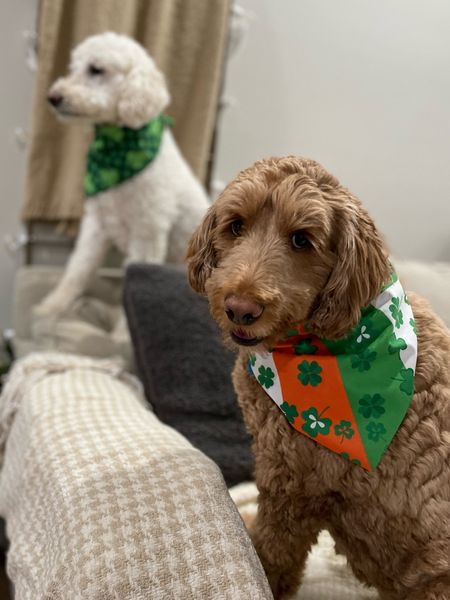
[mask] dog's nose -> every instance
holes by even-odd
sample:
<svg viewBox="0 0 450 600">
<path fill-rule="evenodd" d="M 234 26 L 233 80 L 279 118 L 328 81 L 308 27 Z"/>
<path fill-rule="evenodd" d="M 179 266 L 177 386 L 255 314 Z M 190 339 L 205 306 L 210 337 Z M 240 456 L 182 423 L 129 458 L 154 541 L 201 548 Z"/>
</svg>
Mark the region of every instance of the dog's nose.
<svg viewBox="0 0 450 600">
<path fill-rule="evenodd" d="M 56 108 L 57 107 L 61 104 L 63 100 L 63 96 L 59 94 L 50 94 L 47 98 L 48 102 L 54 107 Z"/>
<path fill-rule="evenodd" d="M 264 306 L 256 302 L 246 298 L 239 297 L 234 295 L 230 295 L 225 299 L 224 308 L 229 320 L 238 325 L 249 325 L 259 319 L 264 310 Z"/>
</svg>

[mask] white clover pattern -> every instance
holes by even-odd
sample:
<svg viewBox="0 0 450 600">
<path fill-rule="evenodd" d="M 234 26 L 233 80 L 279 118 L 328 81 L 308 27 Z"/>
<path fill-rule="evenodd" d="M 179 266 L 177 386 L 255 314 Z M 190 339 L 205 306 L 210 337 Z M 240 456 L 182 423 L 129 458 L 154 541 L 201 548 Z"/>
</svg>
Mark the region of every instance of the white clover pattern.
<svg viewBox="0 0 450 600">
<path fill-rule="evenodd" d="M 315 429 L 316 427 L 317 426 L 323 429 L 326 427 L 325 423 L 319 419 L 316 418 L 313 414 L 309 414 L 308 417 L 311 422 L 312 423 L 308 426 L 312 429 Z"/>
<path fill-rule="evenodd" d="M 371 337 L 369 333 L 368 334 L 366 325 L 362 325 L 361 330 L 360 328 L 360 333 L 357 338 L 356 341 L 359 345 L 365 339 L 370 339 Z"/>
</svg>

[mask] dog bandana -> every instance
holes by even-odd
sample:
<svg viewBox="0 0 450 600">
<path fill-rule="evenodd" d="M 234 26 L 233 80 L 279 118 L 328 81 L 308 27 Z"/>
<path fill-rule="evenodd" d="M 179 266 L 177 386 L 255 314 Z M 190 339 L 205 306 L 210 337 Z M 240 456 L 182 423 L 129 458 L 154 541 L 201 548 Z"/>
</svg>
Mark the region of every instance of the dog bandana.
<svg viewBox="0 0 450 600">
<path fill-rule="evenodd" d="M 398 429 L 412 400 L 417 353 L 416 329 L 411 306 L 397 277 L 393 274 L 389 283 L 369 306 L 362 310 L 360 321 L 347 337 L 335 341 L 319 338 L 309 333 L 306 325 L 294 326 L 270 352 L 250 354 L 249 371 L 281 410 L 291 425 L 300 432 L 336 453 L 345 457 L 369 471 L 375 469 Z"/>
<path fill-rule="evenodd" d="M 89 148 L 87 158 L 87 169 L 84 179 L 84 187 L 85 195 L 90 197 L 120 184 L 137 174 L 153 161 L 159 150 L 165 126 L 173 121 L 165 115 L 160 115 L 139 129 L 135 129 L 113 125 L 96 125 L 95 130 L 95 136 Z"/>
</svg>

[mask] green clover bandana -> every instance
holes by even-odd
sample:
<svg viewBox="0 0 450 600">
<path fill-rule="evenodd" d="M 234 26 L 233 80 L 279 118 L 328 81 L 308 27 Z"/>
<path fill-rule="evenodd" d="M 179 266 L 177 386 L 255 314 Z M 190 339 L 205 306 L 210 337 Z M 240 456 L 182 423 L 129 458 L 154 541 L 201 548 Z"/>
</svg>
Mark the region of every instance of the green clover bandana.
<svg viewBox="0 0 450 600">
<path fill-rule="evenodd" d="M 391 281 L 371 304 L 362 310 L 360 321 L 348 336 L 340 340 L 328 340 L 312 335 L 304 325 L 291 328 L 271 352 L 250 354 L 249 371 L 284 414 L 289 423 L 302 434 L 368 470 L 375 469 L 396 433 L 412 400 L 414 389 L 414 378 L 417 356 L 417 340 L 413 312 L 401 284 L 393 273 Z"/>
<path fill-rule="evenodd" d="M 137 174 L 153 161 L 159 151 L 165 126 L 173 121 L 165 115 L 160 115 L 139 129 L 135 129 L 113 125 L 96 125 L 95 130 L 95 136 L 89 148 L 87 158 L 87 168 L 84 180 L 84 187 L 85 195 L 90 197 L 120 184 Z"/>
</svg>

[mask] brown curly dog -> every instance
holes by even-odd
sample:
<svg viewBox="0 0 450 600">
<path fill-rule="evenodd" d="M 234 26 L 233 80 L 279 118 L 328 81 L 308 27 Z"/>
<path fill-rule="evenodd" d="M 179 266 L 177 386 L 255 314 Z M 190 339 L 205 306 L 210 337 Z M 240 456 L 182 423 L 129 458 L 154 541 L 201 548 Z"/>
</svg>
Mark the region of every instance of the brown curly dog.
<svg viewBox="0 0 450 600">
<path fill-rule="evenodd" d="M 401 425 L 376 470 L 368 472 L 296 431 L 247 369 L 248 346 L 269 349 L 292 323 L 307 322 L 312 332 L 327 339 L 340 339 L 358 324 L 362 308 L 368 305 L 387 281 L 390 268 L 387 251 L 373 221 L 357 199 L 317 162 L 296 157 L 262 160 L 238 175 L 213 205 L 190 242 L 188 261 L 190 283 L 196 291 L 207 294 L 212 314 L 223 331 L 226 343 L 239 350 L 233 380 L 246 423 L 253 437 L 256 462 L 255 475 L 260 494 L 258 515 L 250 532 L 276 599 L 289 597 L 299 586 L 307 554 L 321 528 L 327 528 L 335 538 L 338 551 L 345 554 L 357 578 L 371 586 L 375 586 L 384 600 L 450 600 L 450 334 L 423 299 L 411 294 L 410 299 L 416 322 L 419 348 L 413 400 Z"/>
</svg>

